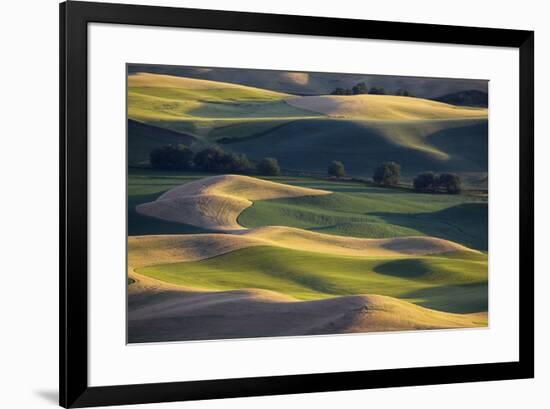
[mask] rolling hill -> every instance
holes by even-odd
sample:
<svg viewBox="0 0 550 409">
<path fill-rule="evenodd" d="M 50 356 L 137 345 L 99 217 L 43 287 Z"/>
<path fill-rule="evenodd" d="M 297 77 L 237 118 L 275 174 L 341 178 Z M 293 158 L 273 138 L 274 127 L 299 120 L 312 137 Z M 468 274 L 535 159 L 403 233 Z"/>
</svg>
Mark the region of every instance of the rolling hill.
<svg viewBox="0 0 550 409">
<path fill-rule="evenodd" d="M 284 125 L 262 132 L 261 136 L 236 139 L 223 147 L 247 154 L 250 158 L 276 157 L 283 168 L 296 171 L 303 171 L 325 175 L 327 165 L 333 160 L 343 161 L 348 175 L 370 177 L 378 164 L 383 161 L 395 161 L 401 164 L 403 175 L 413 175 L 422 171 L 487 172 L 487 119 L 434 120 L 404 121 L 396 122 L 328 119 L 322 120 L 305 120 L 296 120 Z"/>
<path fill-rule="evenodd" d="M 363 183 L 327 181 L 303 177 L 262 179 L 233 175 L 211 176 L 142 170 L 130 170 L 128 203 L 152 212 L 136 213 L 129 207 L 129 231 L 142 230 L 147 236 L 128 236 L 128 342 L 173 341 L 248 337 L 476 327 L 487 326 L 488 290 L 487 254 L 441 237 L 454 236 L 465 239 L 482 236 L 483 220 L 473 217 L 486 209 L 486 202 L 469 203 L 466 197 L 441 195 L 433 196 L 415 194 L 402 190 L 367 187 Z M 247 204 L 240 208 L 202 199 L 211 197 Z M 463 205 L 478 205 L 480 211 L 460 211 Z M 431 236 L 422 230 L 430 226 L 440 237 Z M 190 202 L 182 207 L 181 200 Z"/>
<path fill-rule="evenodd" d="M 300 300 L 316 300 L 356 294 L 379 294 L 398 298 L 440 311 L 464 313 L 487 311 L 487 255 L 474 253 L 449 253 L 455 256 L 447 257 L 445 253 L 439 256 L 388 257 L 348 256 L 269 246 L 249 246 L 201 260 L 178 262 L 174 260 L 166 264 L 152 264 L 134 269 L 137 275 L 130 275 L 139 282 L 139 275 L 149 277 L 161 282 L 206 291 L 221 291 L 254 288 L 272 291 Z"/>
<path fill-rule="evenodd" d="M 281 184 L 241 175 L 220 175 L 199 180 L 171 189 L 164 193 L 154 201 L 138 205 L 136 209 L 138 213 L 168 221 L 188 224 L 199 227 L 220 231 L 229 231 L 243 229 L 236 221 L 243 210 L 252 205 L 254 200 L 261 200 L 292 197 L 323 195 L 331 192 Z"/>
<path fill-rule="evenodd" d="M 487 250 L 487 203 L 485 199 L 461 195 L 434 195 L 413 193 L 409 191 L 369 187 L 357 182 L 331 181 L 300 177 L 271 177 L 261 179 L 309 189 L 301 192 L 306 196 L 283 197 L 257 200 L 260 196 L 250 196 L 247 192 L 246 197 L 254 197 L 253 206 L 248 198 L 244 200 L 247 207 L 234 210 L 230 219 L 232 226 L 239 230 L 243 228 L 253 229 L 265 226 L 286 226 L 334 235 L 367 238 L 388 238 L 414 236 L 431 236 L 453 241 L 477 250 Z M 218 176 L 212 179 L 209 174 L 190 174 L 182 175 L 172 172 L 163 172 L 132 168 L 129 172 L 128 199 L 128 233 L 134 236 L 141 235 L 215 233 L 220 220 L 219 216 L 213 217 L 211 227 L 199 227 L 197 221 L 202 222 L 204 212 L 194 208 L 187 212 L 177 212 L 183 208 L 177 206 L 164 215 L 158 213 L 157 201 L 172 189 L 177 193 L 175 197 L 189 197 L 191 203 L 197 195 L 187 195 L 185 186 L 200 180 L 224 180 Z M 135 210 L 144 206 L 153 206 L 151 217 Z M 321 193 L 328 191 L 335 193 L 311 195 L 311 192 Z M 253 184 L 258 187 L 267 185 Z"/>
<path fill-rule="evenodd" d="M 128 66 L 128 255 L 128 342 L 146 342 L 445 328 L 486 327 L 488 314 L 487 197 L 481 192 L 468 191 L 460 195 L 414 193 L 406 186 L 383 188 L 364 181 L 383 160 L 401 163 L 405 182 L 421 171 L 454 172 L 487 183 L 488 109 L 461 103 L 488 85 L 483 81 L 446 80 L 394 77 L 177 67 Z M 283 168 L 283 176 L 265 177 L 203 173 L 193 164 L 184 171 L 165 171 L 148 167 L 150 152 L 160 146 L 182 143 L 197 152 L 205 147 L 221 145 L 226 152 L 245 153 L 254 163 L 265 157 L 276 157 Z M 422 98 L 380 95 L 324 95 L 337 86 L 350 86 L 360 78 L 405 89 L 429 98 L 446 94 L 454 104 Z M 332 160 L 343 160 L 349 178 L 326 178 L 327 166 Z M 459 94 L 470 83 L 471 93 Z"/>
<path fill-rule="evenodd" d="M 355 333 L 363 332 L 444 329 L 487 326 L 487 313 L 455 314 L 431 310 L 391 297 L 372 295 L 357 295 L 310 301 L 298 301 L 267 290 L 238 290 L 211 292 L 204 292 L 169 289 L 159 289 L 152 292 L 134 292 L 131 287 L 129 298 L 128 329 L 128 341 L 134 343 L 262 337 Z"/>
<path fill-rule="evenodd" d="M 385 88 L 388 92 L 393 93 L 399 89 L 406 89 L 414 95 L 423 98 L 430 98 L 452 93 L 466 89 L 487 92 L 487 81 L 460 79 L 446 79 L 415 77 L 359 74 L 348 74 L 313 72 L 296 72 L 269 70 L 252 70 L 248 69 L 169 66 L 138 64 L 130 64 L 128 68 L 128 74 L 143 73 L 162 74 L 166 75 L 210 80 L 220 82 L 240 84 L 281 92 L 299 95 L 317 95 L 328 94 L 336 88 L 350 88 L 360 82 L 366 82 L 369 87 Z"/>
<path fill-rule="evenodd" d="M 401 96 L 379 95 L 370 95 L 353 95 L 339 96 L 333 95 L 287 98 L 286 102 L 292 106 L 299 108 L 324 114 L 331 117 L 347 119 L 380 120 L 399 121 L 441 119 L 487 118 L 487 109 L 464 108 L 425 99 Z"/>
<path fill-rule="evenodd" d="M 174 133 L 179 133 L 194 149 L 221 142 L 227 150 L 245 153 L 252 159 L 258 160 L 265 156 L 276 156 L 285 169 L 324 173 L 328 162 L 335 159 L 344 161 L 349 174 L 359 176 L 370 175 L 380 160 L 393 160 L 402 163 L 404 174 L 413 174 L 423 170 L 469 172 L 483 172 L 487 166 L 487 110 L 483 108 L 465 108 L 419 98 L 378 95 L 328 96 L 301 97 L 237 84 L 145 73 L 139 73 L 128 76 L 129 150 L 130 164 L 147 163 L 149 150 L 177 139 Z M 138 129 L 137 123 L 147 124 L 148 129 Z M 169 138 L 164 131 L 170 132 Z"/>
</svg>

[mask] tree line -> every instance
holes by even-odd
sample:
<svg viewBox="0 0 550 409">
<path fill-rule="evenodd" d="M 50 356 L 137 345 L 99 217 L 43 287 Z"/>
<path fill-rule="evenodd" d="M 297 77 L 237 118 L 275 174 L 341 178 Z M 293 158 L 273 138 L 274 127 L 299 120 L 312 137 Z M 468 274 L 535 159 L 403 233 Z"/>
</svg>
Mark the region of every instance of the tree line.
<svg viewBox="0 0 550 409">
<path fill-rule="evenodd" d="M 152 168 L 162 170 L 200 170 L 210 172 L 224 172 L 248 174 L 259 174 L 269 176 L 275 176 L 280 175 L 281 171 L 277 159 L 273 158 L 264 158 L 257 163 L 251 162 L 245 154 L 239 153 L 227 152 L 216 146 L 206 148 L 196 153 L 184 144 L 170 144 L 151 151 L 150 156 L 150 163 Z"/>
<path fill-rule="evenodd" d="M 336 88 L 329 94 L 334 95 L 360 95 L 364 94 L 379 95 L 391 95 L 382 87 L 371 87 L 369 88 L 365 82 L 360 82 L 351 88 L 347 88 L 339 87 Z M 408 90 L 399 88 L 394 95 L 399 96 L 413 96 Z"/>
<path fill-rule="evenodd" d="M 413 187 L 415 191 L 425 193 L 438 193 L 459 194 L 462 190 L 462 181 L 458 175 L 450 173 L 442 173 L 438 175 L 432 172 L 424 172 L 416 176 L 413 181 Z M 395 162 L 384 162 L 377 167 L 372 176 L 373 182 L 381 186 L 387 187 L 398 186 L 401 178 L 401 166 Z M 328 167 L 327 172 L 329 176 L 341 178 L 346 176 L 345 165 L 340 161 L 333 161 Z"/>
<path fill-rule="evenodd" d="M 276 158 L 266 157 L 256 163 L 252 162 L 245 154 L 241 153 L 226 152 L 218 146 L 208 147 L 196 153 L 184 144 L 171 144 L 153 150 L 150 154 L 150 163 L 152 168 L 163 170 L 198 170 L 217 173 L 226 173 L 257 174 L 267 176 L 277 176 L 281 174 L 281 169 Z M 459 175 L 448 173 L 442 173 L 438 175 L 432 172 L 425 172 L 416 176 L 413 182 L 414 191 L 428 193 L 442 193 L 457 194 L 462 191 L 462 183 Z M 375 170 L 372 177 L 374 183 L 386 187 L 398 186 L 401 178 L 401 167 L 398 163 L 389 161 L 381 163 Z M 346 177 L 346 170 L 342 161 L 334 160 L 328 165 L 327 174 L 332 177 L 341 178 Z"/>
</svg>

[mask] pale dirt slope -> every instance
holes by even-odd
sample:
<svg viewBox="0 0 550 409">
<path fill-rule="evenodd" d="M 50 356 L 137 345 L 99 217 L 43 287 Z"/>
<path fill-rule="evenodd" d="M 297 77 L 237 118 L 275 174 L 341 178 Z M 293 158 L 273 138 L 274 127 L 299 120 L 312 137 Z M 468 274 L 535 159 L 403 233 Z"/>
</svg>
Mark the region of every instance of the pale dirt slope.
<svg viewBox="0 0 550 409">
<path fill-rule="evenodd" d="M 252 237 L 248 237 L 225 234 L 184 234 L 182 235 L 158 235 L 132 236 L 128 237 L 128 266 L 132 269 L 153 265 L 203 260 L 244 248 L 259 245 L 266 245 Z"/>
<path fill-rule="evenodd" d="M 297 301 L 277 293 L 263 290 L 246 290 L 215 292 L 181 291 L 167 289 L 129 294 L 128 339 L 130 343 L 261 337 L 387 331 L 456 328 L 487 326 L 487 314 L 452 314 L 431 310 L 389 297 L 374 295 L 347 296 L 315 301 Z"/>
<path fill-rule="evenodd" d="M 451 119 L 478 118 L 486 118 L 488 114 L 487 108 L 473 108 L 459 107 L 439 102 L 419 98 L 383 95 L 368 95 L 334 96 L 324 96 L 294 97 L 286 99 L 287 103 L 295 107 L 320 113 L 333 117 L 339 118 L 369 120 L 389 120 L 393 121 L 412 120 Z"/>
<path fill-rule="evenodd" d="M 456 243 L 446 240 L 428 236 L 375 239 L 357 238 L 319 233 L 301 229 L 283 226 L 266 226 L 243 231 L 236 233 L 243 237 L 256 239 L 270 245 L 292 249 L 338 255 L 370 257 L 397 257 L 401 256 L 437 254 L 461 251 L 475 251 Z"/>
<path fill-rule="evenodd" d="M 218 231 L 232 231 L 244 229 L 237 222 L 237 218 L 243 210 L 252 205 L 252 201 L 271 199 L 330 194 L 329 191 L 292 186 L 263 180 L 241 175 L 220 175 L 202 179 L 173 188 L 163 194 L 155 201 L 142 204 L 136 207 L 138 213 L 168 221 L 178 222 Z"/>
</svg>

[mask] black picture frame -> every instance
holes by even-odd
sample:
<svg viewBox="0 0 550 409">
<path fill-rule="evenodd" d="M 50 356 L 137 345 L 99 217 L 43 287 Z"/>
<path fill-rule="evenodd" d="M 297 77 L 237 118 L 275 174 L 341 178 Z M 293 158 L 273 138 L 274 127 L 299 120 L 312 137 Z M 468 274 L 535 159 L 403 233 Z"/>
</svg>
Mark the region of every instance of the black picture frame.
<svg viewBox="0 0 550 409">
<path fill-rule="evenodd" d="M 534 378 L 534 31 L 328 18 L 130 5 L 70 1 L 60 4 L 60 305 L 60 405 L 64 407 L 83 407 L 299 393 L 512 379 Z M 199 28 L 204 29 L 407 41 L 416 42 L 511 47 L 519 50 L 519 73 L 520 95 L 519 113 L 520 201 L 520 332 L 518 361 L 478 364 L 297 375 L 92 387 L 88 386 L 88 371 L 87 220 L 88 181 L 87 162 L 87 25 L 94 22 L 148 26 Z"/>
</svg>

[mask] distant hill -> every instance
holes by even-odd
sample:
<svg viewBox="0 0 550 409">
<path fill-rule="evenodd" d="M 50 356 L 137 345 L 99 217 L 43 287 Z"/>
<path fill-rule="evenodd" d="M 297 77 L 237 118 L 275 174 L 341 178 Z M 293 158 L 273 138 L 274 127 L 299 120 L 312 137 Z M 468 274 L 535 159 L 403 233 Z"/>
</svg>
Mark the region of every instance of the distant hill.
<svg viewBox="0 0 550 409">
<path fill-rule="evenodd" d="M 488 107 L 488 93 L 476 90 L 468 90 L 447 94 L 434 98 L 430 98 L 433 100 L 459 106 L 480 107 Z"/>
<path fill-rule="evenodd" d="M 142 72 L 211 80 L 262 88 L 268 90 L 299 95 L 324 95 L 329 94 L 336 88 L 350 88 L 360 82 L 365 82 L 368 87 L 384 88 L 389 94 L 395 94 L 398 89 L 406 90 L 413 95 L 423 98 L 432 98 L 469 89 L 487 92 L 487 81 L 464 79 L 429 78 L 419 77 L 394 76 L 359 74 L 326 73 L 318 72 L 298 72 L 266 70 L 172 66 L 132 64 L 128 66 L 128 73 L 130 74 Z"/>
</svg>

